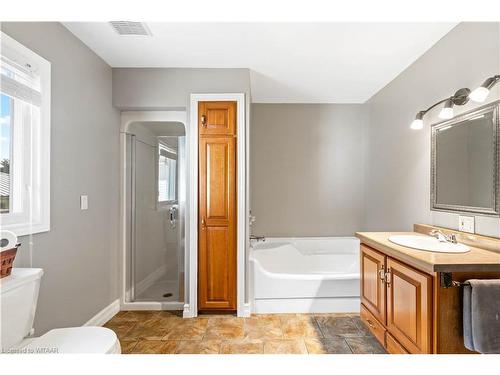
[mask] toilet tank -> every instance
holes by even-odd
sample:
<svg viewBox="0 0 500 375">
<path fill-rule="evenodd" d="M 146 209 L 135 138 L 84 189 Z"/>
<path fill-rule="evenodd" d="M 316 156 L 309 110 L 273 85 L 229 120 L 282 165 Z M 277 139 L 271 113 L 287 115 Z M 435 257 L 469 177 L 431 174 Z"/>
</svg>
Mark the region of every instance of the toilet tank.
<svg viewBox="0 0 500 375">
<path fill-rule="evenodd" d="M 25 337 L 31 333 L 35 314 L 41 278 L 44 270 L 35 268 L 13 268 L 10 276 L 0 279 L 0 352 L 17 347 Z"/>
</svg>

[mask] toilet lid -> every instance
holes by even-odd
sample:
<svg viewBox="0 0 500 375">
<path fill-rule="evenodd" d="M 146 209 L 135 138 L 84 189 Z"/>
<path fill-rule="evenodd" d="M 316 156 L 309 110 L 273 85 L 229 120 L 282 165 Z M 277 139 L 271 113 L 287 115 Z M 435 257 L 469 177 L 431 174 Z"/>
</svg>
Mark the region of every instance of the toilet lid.
<svg viewBox="0 0 500 375">
<path fill-rule="evenodd" d="M 23 347 L 23 351 L 30 353 L 99 353 L 103 354 L 108 353 L 119 353 L 120 349 L 119 342 L 116 335 L 112 330 L 102 327 L 72 327 L 68 328 L 54 329 L 43 335 L 30 341 L 28 345 Z"/>
</svg>

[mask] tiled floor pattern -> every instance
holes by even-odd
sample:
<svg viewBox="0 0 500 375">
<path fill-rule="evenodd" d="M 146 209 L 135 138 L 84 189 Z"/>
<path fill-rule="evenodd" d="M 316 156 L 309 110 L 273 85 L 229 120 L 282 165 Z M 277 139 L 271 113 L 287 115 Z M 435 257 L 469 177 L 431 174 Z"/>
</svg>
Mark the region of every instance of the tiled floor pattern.
<svg viewBox="0 0 500 375">
<path fill-rule="evenodd" d="M 190 319 L 184 319 L 174 312 L 160 311 L 122 311 L 111 319 L 105 326 L 115 331 L 120 340 L 123 353 L 174 354 L 351 354 L 385 353 L 384 349 L 363 325 L 357 314 L 291 314 L 253 315 L 249 318 L 238 318 L 226 315 L 208 315 Z"/>
</svg>

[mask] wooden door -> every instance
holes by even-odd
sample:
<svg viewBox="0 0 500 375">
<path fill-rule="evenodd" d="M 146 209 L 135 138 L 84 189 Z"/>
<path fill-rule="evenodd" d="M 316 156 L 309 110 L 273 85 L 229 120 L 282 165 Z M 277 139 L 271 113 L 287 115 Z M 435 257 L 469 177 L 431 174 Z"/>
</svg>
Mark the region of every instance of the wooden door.
<svg viewBox="0 0 500 375">
<path fill-rule="evenodd" d="M 236 310 L 236 269 L 237 265 L 236 244 L 236 122 L 234 114 L 236 102 L 199 102 L 199 228 L 198 287 L 198 310 Z"/>
<path fill-rule="evenodd" d="M 391 335 L 411 353 L 431 353 L 432 347 L 431 343 L 432 305 L 432 277 L 403 264 L 391 258 L 387 258 L 387 328 Z"/>
<path fill-rule="evenodd" d="M 377 319 L 383 324 L 385 324 L 386 318 L 386 295 L 384 281 L 385 259 L 387 258 L 382 254 L 364 245 L 361 245 L 361 257 L 360 261 L 361 271 L 361 289 L 360 287 L 361 301 L 363 304 L 373 315 Z"/>
</svg>

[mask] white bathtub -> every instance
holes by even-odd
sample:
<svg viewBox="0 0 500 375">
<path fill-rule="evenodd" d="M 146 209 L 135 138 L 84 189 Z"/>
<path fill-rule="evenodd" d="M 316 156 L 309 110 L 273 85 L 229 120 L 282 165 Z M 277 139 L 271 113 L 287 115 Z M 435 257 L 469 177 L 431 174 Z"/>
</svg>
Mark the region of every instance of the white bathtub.
<svg viewBox="0 0 500 375">
<path fill-rule="evenodd" d="M 278 313 L 337 312 L 359 312 L 360 279 L 359 272 L 359 239 L 352 237 L 316 237 L 314 238 L 266 238 L 265 242 L 253 242 L 250 253 L 250 263 L 253 289 L 251 290 L 253 297 L 252 311 L 256 313 Z"/>
</svg>

